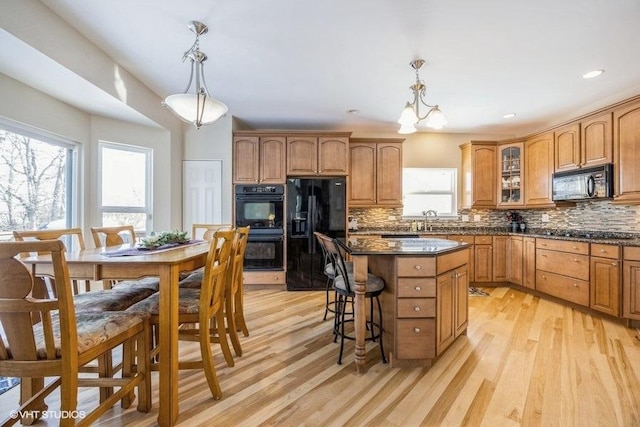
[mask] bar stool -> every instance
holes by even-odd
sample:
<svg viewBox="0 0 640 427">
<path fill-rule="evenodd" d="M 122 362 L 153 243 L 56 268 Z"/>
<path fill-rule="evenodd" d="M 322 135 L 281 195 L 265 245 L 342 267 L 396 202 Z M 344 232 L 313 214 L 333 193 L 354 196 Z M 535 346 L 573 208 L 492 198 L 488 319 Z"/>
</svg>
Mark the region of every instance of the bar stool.
<svg viewBox="0 0 640 427">
<path fill-rule="evenodd" d="M 345 333 L 345 323 L 354 323 L 354 317 L 346 317 L 346 306 L 349 301 L 353 302 L 355 295 L 353 284 L 355 283 L 353 270 L 349 271 L 343 255 L 342 244 L 339 240 L 323 236 L 322 238 L 327 251 L 331 257 L 336 274 L 333 283 L 337 298 L 335 305 L 336 319 L 334 323 L 334 343 L 340 336 L 340 348 L 338 364 L 342 364 L 342 358 L 345 339 L 355 340 L 355 336 Z M 365 296 L 369 301 L 370 312 L 365 322 L 366 326 L 370 332 L 370 336 L 365 340 L 374 342 L 378 340 L 383 364 L 387 362 L 384 351 L 382 337 L 382 312 L 379 297 L 383 291 L 385 286 L 384 279 L 368 273 L 365 289 Z M 374 318 L 374 299 L 378 309 L 378 323 Z"/>
</svg>

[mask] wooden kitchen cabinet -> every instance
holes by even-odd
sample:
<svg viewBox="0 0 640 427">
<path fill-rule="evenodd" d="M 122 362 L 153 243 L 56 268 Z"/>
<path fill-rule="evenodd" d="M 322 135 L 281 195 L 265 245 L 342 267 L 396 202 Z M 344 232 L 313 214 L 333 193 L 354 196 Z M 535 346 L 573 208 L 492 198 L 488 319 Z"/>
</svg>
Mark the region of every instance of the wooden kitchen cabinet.
<svg viewBox="0 0 640 427">
<path fill-rule="evenodd" d="M 492 282 L 507 282 L 507 261 L 506 257 L 507 253 L 507 243 L 510 236 L 504 235 L 499 236 L 493 236 L 492 241 Z"/>
<path fill-rule="evenodd" d="M 519 285 L 523 285 L 523 266 L 524 264 L 523 259 L 524 253 L 523 240 L 523 236 L 512 236 L 508 236 L 506 250 L 506 266 L 507 264 L 506 281 Z"/>
<path fill-rule="evenodd" d="M 474 249 L 475 239 L 474 235 L 448 235 L 445 239 L 466 243 L 470 245 L 468 250 L 469 252 L 469 261 L 467 265 L 468 269 L 468 275 L 469 281 L 474 281 Z"/>
<path fill-rule="evenodd" d="M 330 136 L 322 135 L 294 135 L 286 137 L 287 149 L 287 176 L 344 176 L 348 174 L 348 155 L 349 135 L 334 135 Z"/>
<path fill-rule="evenodd" d="M 555 171 L 557 172 L 595 166 L 613 162 L 612 121 L 612 115 L 610 112 L 585 119 L 578 123 L 572 123 L 555 131 Z"/>
<path fill-rule="evenodd" d="M 590 292 L 590 271 L 589 244 L 585 242 L 545 239 L 536 239 L 536 289 L 548 294 L 589 308 Z"/>
<path fill-rule="evenodd" d="M 353 138 L 349 145 L 350 172 L 349 195 L 349 203 L 350 207 L 392 206 L 397 207 L 402 206 L 402 139 L 385 139 Z"/>
<path fill-rule="evenodd" d="M 536 238 L 532 237 L 523 237 L 523 257 L 522 286 L 526 287 L 530 289 L 535 289 L 535 272 Z"/>
<path fill-rule="evenodd" d="M 461 334 L 465 331 L 468 325 L 468 287 L 469 283 L 467 265 L 463 265 L 458 268 L 438 275 L 436 279 L 437 292 L 436 339 L 436 352 L 438 356 L 443 353 L 455 340 Z"/>
<path fill-rule="evenodd" d="M 286 182 L 285 163 L 285 138 L 282 136 L 258 136 L 254 134 L 249 134 L 235 133 L 233 140 L 233 183 L 238 184 L 259 184 L 263 183 L 268 184 L 282 184 Z"/>
<path fill-rule="evenodd" d="M 624 318 L 635 320 L 640 320 L 640 247 L 623 247 L 623 267 L 622 290 L 622 314 Z"/>
<path fill-rule="evenodd" d="M 474 273 L 473 282 L 491 282 L 493 278 L 493 266 L 492 247 L 493 241 L 491 236 L 483 235 L 475 235 L 474 254 Z"/>
<path fill-rule="evenodd" d="M 525 207 L 550 207 L 554 206 L 552 199 L 552 176 L 554 169 L 554 136 L 553 132 L 537 135 L 526 140 L 524 148 L 525 170 Z"/>
<path fill-rule="evenodd" d="M 498 145 L 498 194 L 497 203 L 498 207 L 518 207 L 524 204 L 523 190 L 524 186 L 522 170 L 523 160 L 523 142 L 518 142 L 505 145 Z"/>
<path fill-rule="evenodd" d="M 482 141 L 472 141 L 460 146 L 462 158 L 461 170 L 462 174 L 462 204 L 461 208 L 495 208 L 497 199 L 497 151 L 496 142 Z"/>
<path fill-rule="evenodd" d="M 640 163 L 640 101 L 628 106 L 614 110 L 613 115 L 613 127 L 614 131 L 613 140 L 614 162 L 614 173 L 617 177 L 614 181 L 614 202 L 637 204 L 640 203 L 640 173 L 638 173 L 638 166 Z"/>
<path fill-rule="evenodd" d="M 590 273 L 590 308 L 602 312 L 618 317 L 620 314 L 620 264 L 619 257 L 620 253 L 618 245 L 596 244 L 591 244 Z"/>
</svg>

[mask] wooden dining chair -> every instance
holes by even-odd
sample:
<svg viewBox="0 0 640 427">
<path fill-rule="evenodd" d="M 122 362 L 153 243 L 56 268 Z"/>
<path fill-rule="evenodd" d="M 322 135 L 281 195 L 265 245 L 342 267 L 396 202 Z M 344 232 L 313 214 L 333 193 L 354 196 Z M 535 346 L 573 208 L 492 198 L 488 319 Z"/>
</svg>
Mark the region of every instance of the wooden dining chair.
<svg viewBox="0 0 640 427">
<path fill-rule="evenodd" d="M 66 249 L 73 250 L 81 250 L 85 249 L 85 242 L 82 230 L 79 228 L 69 228 L 65 229 L 37 230 L 27 230 L 13 231 L 13 236 L 16 241 L 41 240 L 62 240 Z M 79 294 L 80 290 L 79 285 L 77 280 L 72 280 L 72 285 L 74 294 Z M 85 280 L 83 293 L 91 291 L 89 280 Z M 50 291 L 55 294 L 55 288 L 47 281 Z"/>
<path fill-rule="evenodd" d="M 60 414 L 75 414 L 78 409 L 78 387 L 119 388 L 116 392 L 96 405 L 81 418 L 62 417 L 59 421 L 60 425 L 90 425 L 120 400 L 125 408 L 132 403 L 131 395 L 137 390 L 138 396 L 137 410 L 141 412 L 149 412 L 151 405 L 151 387 L 149 371 L 149 349 L 146 345 L 149 339 L 149 315 L 144 313 L 124 312 L 79 313 L 75 312 L 64 246 L 59 240 L 36 241 L 0 242 L 0 265 L 3 273 L 0 277 L 0 324 L 5 333 L 0 338 L 0 376 L 21 377 L 26 381 L 34 378 L 55 377 L 52 381 L 29 396 L 23 396 L 20 408 L 11 414 L 18 414 L 3 421 L 2 426 L 11 425 L 21 420 L 23 413 L 45 409 L 44 399 L 55 389 L 60 388 Z M 57 299 L 39 299 L 32 296 L 34 281 L 30 268 L 20 261 L 19 254 L 34 253 L 50 253 Z M 124 366 L 121 378 L 102 378 L 80 373 L 83 366 L 120 345 L 124 345 Z"/>
<path fill-rule="evenodd" d="M 204 270 L 201 288 L 179 288 L 178 315 L 178 322 L 181 326 L 194 324 L 198 328 L 186 328 L 180 327 L 178 339 L 188 341 L 198 341 L 200 345 L 200 360 L 179 360 L 178 369 L 203 369 L 205 373 L 211 393 L 216 400 L 221 398 L 222 394 L 214 366 L 211 345 L 212 341 L 219 342 L 228 365 L 233 367 L 233 361 L 228 343 L 226 339 L 224 311 L 224 296 L 226 280 L 226 276 L 229 272 L 230 256 L 235 232 L 231 230 L 217 231 L 211 241 Z M 159 294 L 154 294 L 148 298 L 133 305 L 126 311 L 149 313 L 151 324 L 156 327 L 162 327 L 159 323 Z M 151 354 L 152 359 L 158 354 L 160 346 L 169 344 L 156 341 Z M 152 370 L 158 370 L 160 366 L 156 363 L 151 363 Z M 213 334 L 210 328 L 213 323 L 217 329 Z"/>
<path fill-rule="evenodd" d="M 211 240 L 215 232 L 219 230 L 228 230 L 233 228 L 231 224 L 213 224 L 197 223 L 192 225 L 191 239 Z"/>
<path fill-rule="evenodd" d="M 133 225 L 120 225 L 122 226 L 99 227 L 91 227 L 91 231 L 94 243 L 96 248 L 118 246 L 125 244 L 135 244 L 136 240 L 136 235 Z M 159 278 L 155 277 L 149 277 L 136 280 L 128 280 L 124 281 L 114 280 L 107 280 L 103 281 L 103 289 L 113 289 L 122 290 L 127 288 L 140 290 L 144 295 L 131 303 L 134 303 L 142 299 L 159 290 Z"/>
<path fill-rule="evenodd" d="M 234 237 L 231 252 L 231 259 L 225 287 L 225 307 L 226 331 L 232 344 L 234 351 L 237 356 L 242 356 L 242 350 L 238 334 L 238 332 L 242 332 L 247 337 L 249 333 L 244 316 L 243 305 L 243 268 L 244 260 L 250 227 L 246 227 L 239 227 L 235 229 Z M 180 282 L 180 287 L 191 288 L 200 288 L 203 278 L 203 271 L 201 270 L 192 273 Z M 217 329 L 212 325 L 213 331 Z"/>
</svg>

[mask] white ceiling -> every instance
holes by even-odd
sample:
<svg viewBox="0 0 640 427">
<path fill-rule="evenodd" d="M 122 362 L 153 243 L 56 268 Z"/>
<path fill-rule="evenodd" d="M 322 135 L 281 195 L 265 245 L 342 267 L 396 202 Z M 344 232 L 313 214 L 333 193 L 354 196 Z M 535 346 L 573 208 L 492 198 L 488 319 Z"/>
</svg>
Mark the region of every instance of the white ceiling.
<svg viewBox="0 0 640 427">
<path fill-rule="evenodd" d="M 440 105 L 449 122 L 444 132 L 522 135 L 565 121 L 640 93 L 640 1 L 636 0 L 438 0 L 106 0 L 41 0 L 46 6 L 99 47 L 162 98 L 184 90 L 190 70 L 180 60 L 195 38 L 186 25 L 191 20 L 200 20 L 209 26 L 209 33 L 201 37 L 200 47 L 209 57 L 205 64 L 206 84 L 213 95 L 228 105 L 230 114 L 254 128 L 322 129 L 396 131 L 400 110 L 411 97 L 409 87 L 416 77 L 408 62 L 418 57 L 427 60 L 420 74 L 427 86 L 427 102 Z M 606 69 L 600 78 L 584 80 L 582 74 L 593 69 Z M 516 119 L 504 120 L 503 113 L 516 112 Z M 54 90 L 30 81 L 45 93 Z M 357 116 L 345 113 L 348 109 L 359 109 Z"/>
</svg>

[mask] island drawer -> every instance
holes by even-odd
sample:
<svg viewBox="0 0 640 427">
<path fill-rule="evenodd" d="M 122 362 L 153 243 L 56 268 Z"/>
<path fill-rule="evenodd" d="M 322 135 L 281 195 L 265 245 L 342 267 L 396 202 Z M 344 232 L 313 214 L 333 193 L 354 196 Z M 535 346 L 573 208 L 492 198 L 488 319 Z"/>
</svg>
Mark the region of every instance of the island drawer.
<svg viewBox="0 0 640 427">
<path fill-rule="evenodd" d="M 544 271 L 536 270 L 536 289 L 547 294 L 588 307 L 589 303 L 590 284 L 589 281 L 578 280 L 557 274 Z"/>
<path fill-rule="evenodd" d="M 397 257 L 397 277 L 419 277 L 436 276 L 436 262 L 434 257 Z"/>
<path fill-rule="evenodd" d="M 436 354 L 436 329 L 435 325 L 436 321 L 432 318 L 427 319 L 397 319 L 396 351 L 398 359 L 426 359 L 435 358 Z"/>
<path fill-rule="evenodd" d="M 436 298 L 397 298 L 397 318 L 412 318 L 435 317 L 436 313 Z"/>
<path fill-rule="evenodd" d="M 629 247 L 624 247 L 624 258 L 625 260 L 640 261 L 640 247 L 636 247 L 628 246 Z"/>
<path fill-rule="evenodd" d="M 589 255 L 589 243 L 585 242 L 580 242 L 564 240 L 542 239 L 538 238 L 536 241 L 536 249 L 542 249 L 553 250 L 577 254 Z"/>
<path fill-rule="evenodd" d="M 620 253 L 620 249 L 618 245 L 606 244 L 599 244 L 591 243 L 591 256 L 601 257 L 606 258 L 615 259 L 619 259 Z"/>
<path fill-rule="evenodd" d="M 436 282 L 435 277 L 427 278 L 403 278 L 401 277 L 397 279 L 397 296 L 401 298 L 412 297 L 416 297 L 420 298 L 427 297 L 436 297 Z"/>
</svg>

